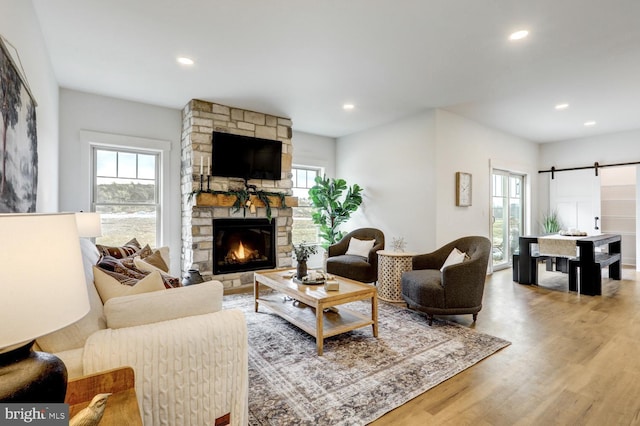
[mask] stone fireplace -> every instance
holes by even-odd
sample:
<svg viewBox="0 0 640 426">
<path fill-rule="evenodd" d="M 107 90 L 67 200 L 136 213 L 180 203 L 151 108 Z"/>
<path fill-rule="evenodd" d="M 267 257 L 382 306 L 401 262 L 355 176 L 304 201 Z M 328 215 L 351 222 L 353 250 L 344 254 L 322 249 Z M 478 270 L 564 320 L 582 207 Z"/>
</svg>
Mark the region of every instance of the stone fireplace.
<svg viewBox="0 0 640 426">
<path fill-rule="evenodd" d="M 275 267 L 275 254 L 276 240 L 275 223 L 266 219 L 213 219 L 213 275 L 233 272 L 252 271 L 263 269 L 271 269 Z"/>
<path fill-rule="evenodd" d="M 182 274 L 193 268 L 198 269 L 205 280 L 214 279 L 223 282 L 225 290 L 253 284 L 253 270 L 292 267 L 291 233 L 293 221 L 292 207 L 297 206 L 297 199 L 291 197 L 292 191 L 291 171 L 292 167 L 291 119 L 231 107 L 199 100 L 191 100 L 183 110 L 183 124 L 181 140 L 182 245 L 181 262 Z M 212 131 L 282 141 L 282 180 L 251 179 L 246 182 L 242 179 L 209 176 L 206 167 L 212 154 Z M 267 217 L 267 210 L 264 204 L 252 197 L 252 206 L 238 209 L 233 206 L 236 199 L 232 194 L 208 193 L 193 194 L 197 190 L 225 191 L 236 191 L 244 189 L 247 184 L 258 190 L 285 195 L 285 206 L 281 205 L 281 197 L 274 197 L 271 206 L 271 221 Z M 200 178 L 201 163 L 205 165 L 202 182 Z"/>
</svg>

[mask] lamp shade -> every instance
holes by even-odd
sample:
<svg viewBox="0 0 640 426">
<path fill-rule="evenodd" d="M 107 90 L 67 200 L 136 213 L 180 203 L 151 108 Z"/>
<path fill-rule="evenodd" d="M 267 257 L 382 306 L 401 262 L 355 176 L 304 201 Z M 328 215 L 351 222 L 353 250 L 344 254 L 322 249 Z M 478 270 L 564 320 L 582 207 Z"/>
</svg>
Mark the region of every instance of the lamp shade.
<svg viewBox="0 0 640 426">
<path fill-rule="evenodd" d="M 75 213 L 78 230 L 79 237 L 84 238 L 91 238 L 98 237 L 102 236 L 101 221 L 101 217 L 99 213 L 93 212 L 79 212 Z"/>
<path fill-rule="evenodd" d="M 64 327 L 78 320 L 88 313 L 90 307 L 84 274 L 75 215 L 69 214 L 0 214 L 0 325 L 0 349 L 26 342 Z"/>
</svg>

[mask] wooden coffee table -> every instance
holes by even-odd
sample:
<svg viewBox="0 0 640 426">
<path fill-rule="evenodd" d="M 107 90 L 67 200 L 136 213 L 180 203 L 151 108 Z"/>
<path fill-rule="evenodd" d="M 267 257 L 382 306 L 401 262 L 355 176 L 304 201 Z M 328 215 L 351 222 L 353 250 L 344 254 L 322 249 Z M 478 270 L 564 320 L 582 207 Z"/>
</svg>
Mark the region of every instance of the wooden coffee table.
<svg viewBox="0 0 640 426">
<path fill-rule="evenodd" d="M 295 283 L 292 278 L 286 278 L 287 270 L 254 272 L 254 289 L 255 309 L 257 313 L 259 305 L 264 305 L 280 316 L 316 338 L 317 351 L 318 355 L 323 355 L 323 343 L 325 338 L 372 324 L 374 338 L 378 336 L 378 316 L 376 288 L 350 279 L 335 276 L 340 288 L 336 291 L 326 291 L 323 285 L 309 285 Z M 360 300 L 371 300 L 371 317 L 344 307 L 336 308 L 332 307 Z M 260 283 L 301 303 L 295 304 L 291 301 L 285 301 L 282 295 L 260 295 Z"/>
</svg>

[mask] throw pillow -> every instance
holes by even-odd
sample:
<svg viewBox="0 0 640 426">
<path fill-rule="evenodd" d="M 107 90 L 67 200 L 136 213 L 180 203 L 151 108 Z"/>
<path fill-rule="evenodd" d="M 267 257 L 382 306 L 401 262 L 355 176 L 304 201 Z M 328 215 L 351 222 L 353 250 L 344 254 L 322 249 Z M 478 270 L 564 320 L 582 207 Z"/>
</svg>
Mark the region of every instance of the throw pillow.
<svg viewBox="0 0 640 426">
<path fill-rule="evenodd" d="M 147 273 L 136 268 L 134 262 L 133 258 L 124 258 L 120 259 L 110 256 L 104 256 L 100 261 L 97 266 L 101 268 L 102 270 L 115 273 L 123 276 L 137 280 L 144 279 L 147 275 Z M 118 276 L 112 275 L 120 281 L 122 281 Z"/>
<path fill-rule="evenodd" d="M 440 270 L 441 272 L 448 266 L 449 266 L 461 263 L 465 260 L 466 254 L 465 252 L 462 252 L 456 248 L 454 248 L 448 256 Z"/>
<path fill-rule="evenodd" d="M 371 250 L 375 243 L 375 240 L 360 240 L 355 238 L 351 238 L 349 244 L 348 248 L 345 254 L 350 255 L 354 255 L 362 257 L 368 258 L 370 250 Z"/>
<path fill-rule="evenodd" d="M 98 267 L 94 267 L 94 283 L 103 303 L 112 298 L 126 295 L 137 294 L 161 290 L 166 289 L 159 272 L 151 273 L 133 285 L 124 285 L 112 276 Z"/>
<path fill-rule="evenodd" d="M 147 256 L 141 255 L 138 258 L 146 263 L 151 265 L 158 269 L 162 270 L 164 273 L 169 272 L 169 268 L 167 264 L 163 258 L 162 254 L 160 250 L 156 250 L 151 254 Z M 139 268 L 137 269 L 146 270 L 141 268 L 137 266 Z"/>
<path fill-rule="evenodd" d="M 134 262 L 136 269 L 149 273 L 154 271 L 159 272 L 161 276 L 166 288 L 174 288 L 182 286 L 180 279 L 171 276 L 166 273 L 161 269 L 151 264 L 146 262 L 147 258 L 142 259 L 138 256 L 134 257 Z"/>
<path fill-rule="evenodd" d="M 96 244 L 96 246 L 100 253 L 105 256 L 112 256 L 116 258 L 121 258 L 129 256 L 137 252 L 142 248 L 136 238 L 134 238 L 122 246 L 107 246 Z"/>
</svg>

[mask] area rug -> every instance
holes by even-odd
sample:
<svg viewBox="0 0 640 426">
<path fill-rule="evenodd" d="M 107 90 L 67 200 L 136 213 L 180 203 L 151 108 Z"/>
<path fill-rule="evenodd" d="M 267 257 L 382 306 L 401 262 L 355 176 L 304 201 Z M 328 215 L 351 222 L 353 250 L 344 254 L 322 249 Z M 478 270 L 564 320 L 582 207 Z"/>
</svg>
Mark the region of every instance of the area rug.
<svg viewBox="0 0 640 426">
<path fill-rule="evenodd" d="M 247 318 L 249 347 L 249 424 L 257 425 L 365 425 L 510 344 L 510 342 L 448 322 L 435 320 L 430 327 L 424 315 L 384 302 L 379 303 L 379 338 L 373 337 L 370 326 L 325 339 L 323 356 L 317 356 L 315 339 L 262 306 L 255 314 L 252 295 L 230 295 L 224 297 L 224 309 L 237 308 L 243 310 Z M 348 304 L 349 308 L 370 314 L 370 303 L 356 302 Z"/>
</svg>

